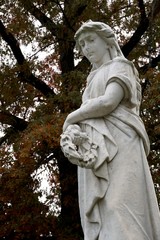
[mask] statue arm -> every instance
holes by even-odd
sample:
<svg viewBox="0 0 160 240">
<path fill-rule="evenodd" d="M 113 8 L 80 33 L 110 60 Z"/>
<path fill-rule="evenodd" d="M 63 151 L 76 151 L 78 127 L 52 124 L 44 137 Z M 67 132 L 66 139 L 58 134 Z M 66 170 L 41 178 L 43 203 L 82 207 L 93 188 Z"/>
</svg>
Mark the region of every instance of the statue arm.
<svg viewBox="0 0 160 240">
<path fill-rule="evenodd" d="M 119 84 L 115 82 L 111 82 L 107 87 L 104 95 L 96 98 L 90 99 L 85 103 L 78 109 L 75 111 L 69 114 L 68 117 L 67 117 L 63 127 L 63 130 L 65 130 L 68 125 L 80 122 L 81 121 L 91 118 L 95 118 L 102 117 L 109 114 L 110 113 L 117 107 L 122 100 L 124 96 L 124 92 L 122 86 Z"/>
</svg>

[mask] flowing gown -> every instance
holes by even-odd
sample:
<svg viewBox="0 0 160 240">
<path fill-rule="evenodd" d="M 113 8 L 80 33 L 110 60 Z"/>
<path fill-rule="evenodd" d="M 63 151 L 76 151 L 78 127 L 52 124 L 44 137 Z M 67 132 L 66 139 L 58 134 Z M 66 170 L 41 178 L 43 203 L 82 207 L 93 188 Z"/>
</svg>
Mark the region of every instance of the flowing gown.
<svg viewBox="0 0 160 240">
<path fill-rule="evenodd" d="M 98 151 L 98 160 L 93 169 L 78 168 L 79 198 L 79 203 L 82 227 L 84 232 L 84 240 L 160 240 L 160 217 L 159 210 L 152 179 L 146 157 L 149 153 L 149 140 L 143 123 L 139 115 L 139 108 L 141 100 L 141 89 L 137 71 L 132 63 L 124 58 L 118 57 L 102 65 L 98 70 L 92 70 L 87 79 L 87 85 L 82 98 L 81 112 L 89 118 L 89 112 L 85 104 L 87 100 L 93 99 L 92 113 L 97 111 L 96 105 L 99 106 L 98 111 L 103 112 L 103 107 L 101 103 L 101 98 L 104 94 L 108 84 L 114 81 L 118 82 L 122 87 L 124 91 L 124 98 L 115 110 L 106 116 L 88 119 L 80 123 L 81 128 L 89 135 L 93 142 L 99 146 Z"/>
</svg>

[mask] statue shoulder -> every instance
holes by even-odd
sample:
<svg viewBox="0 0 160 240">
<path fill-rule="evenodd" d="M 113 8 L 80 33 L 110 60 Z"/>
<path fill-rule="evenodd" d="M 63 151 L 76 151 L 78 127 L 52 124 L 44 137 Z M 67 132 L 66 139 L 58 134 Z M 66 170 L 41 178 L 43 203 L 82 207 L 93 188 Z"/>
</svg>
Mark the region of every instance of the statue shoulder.
<svg viewBox="0 0 160 240">
<path fill-rule="evenodd" d="M 112 60 L 112 64 L 110 65 L 111 69 L 111 71 L 120 72 L 118 71 L 122 72 L 121 71 L 128 73 L 126 72 L 130 73 L 132 72 L 132 73 L 137 79 L 139 78 L 139 74 L 138 71 L 135 66 L 133 62 L 131 61 L 130 61 L 124 57 L 117 57 Z"/>
<path fill-rule="evenodd" d="M 112 63 L 117 64 L 123 65 L 121 64 L 127 65 L 133 67 L 134 65 L 132 62 L 127 59 L 128 58 L 123 57 L 119 56 L 121 57 L 117 57 L 112 60 Z"/>
</svg>

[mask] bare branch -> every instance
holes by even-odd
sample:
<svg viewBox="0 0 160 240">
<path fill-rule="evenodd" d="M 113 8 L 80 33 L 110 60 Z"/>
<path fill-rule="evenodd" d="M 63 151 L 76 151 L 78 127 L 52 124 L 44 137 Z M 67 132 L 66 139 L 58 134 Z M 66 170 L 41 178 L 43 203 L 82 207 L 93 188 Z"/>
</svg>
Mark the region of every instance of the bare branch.
<svg viewBox="0 0 160 240">
<path fill-rule="evenodd" d="M 4 136 L 0 138 L 0 145 L 7 141 L 11 142 L 15 140 L 15 137 L 19 131 L 22 131 L 26 129 L 28 125 L 28 122 L 23 119 L 19 118 L 20 117 L 15 116 L 10 113 L 6 111 L 0 111 L 0 122 L 3 124 L 9 125 L 12 127 L 8 127 L 5 131 L 5 135 Z"/>
<path fill-rule="evenodd" d="M 27 70 L 21 71 L 20 71 L 18 75 L 19 79 L 23 82 L 25 82 L 31 85 L 41 92 L 44 96 L 48 98 L 49 97 L 54 97 L 55 95 L 54 91 L 44 82 L 35 76 L 30 72 L 27 72 Z"/>
<path fill-rule="evenodd" d="M 67 11 L 63 10 L 63 9 L 59 1 L 60 0 L 57 0 L 55 1 L 58 6 L 59 6 L 60 10 L 63 14 L 63 17 L 69 28 L 74 32 L 75 32 L 75 31 L 71 25 L 69 20 L 65 12 Z M 66 6 L 67 0 L 65 3 L 64 1 L 64 6 Z"/>
<path fill-rule="evenodd" d="M 151 22 L 155 19 L 158 14 L 160 14 L 160 1 L 158 0 L 153 0 L 150 13 L 148 14 L 148 18 L 146 15 L 144 1 L 142 0 L 138 0 L 138 4 L 140 11 L 141 15 L 140 16 L 140 20 L 139 25 L 138 25 L 136 30 L 128 42 L 122 47 L 122 51 L 126 57 L 129 55 L 129 54 L 134 48 L 137 45 L 141 38 L 148 28 Z"/>
<path fill-rule="evenodd" d="M 146 64 L 143 66 L 139 68 L 139 72 L 142 74 L 145 74 L 149 69 L 150 68 L 156 68 L 154 67 L 158 66 L 158 64 L 160 61 L 160 53 L 157 57 L 153 58 L 152 58 L 150 63 Z"/>
<path fill-rule="evenodd" d="M 138 0 L 138 4 L 140 9 L 141 14 L 141 18 L 138 26 L 136 30 L 128 42 L 122 47 L 122 51 L 126 58 L 129 54 L 134 48 L 138 43 L 143 35 L 145 33 L 149 26 L 149 20 L 147 16 L 146 18 L 146 16 L 143 0 Z"/>
<path fill-rule="evenodd" d="M 146 18 L 146 15 L 144 1 L 142 0 L 138 0 L 138 4 L 140 11 L 141 15 L 141 19 Z"/>
<path fill-rule="evenodd" d="M 160 15 L 160 1 L 158 0 L 153 0 L 152 4 L 151 15 L 152 19 L 155 19 L 156 18 L 159 13 Z"/>
<path fill-rule="evenodd" d="M 9 45 L 20 67 L 20 70 L 18 75 L 21 81 L 28 83 L 34 87 L 47 97 L 53 96 L 55 95 L 53 90 L 41 80 L 32 74 L 25 59 L 19 46 L 19 44 L 15 37 L 14 38 L 13 34 L 8 31 L 7 30 L 3 24 L 1 20 L 0 21 L 0 34 L 5 42 Z"/>
<path fill-rule="evenodd" d="M 87 7 L 89 2 L 88 0 L 75 1 L 69 0 L 71 1 L 65 1 L 64 8 L 65 8 L 65 12 L 66 14 L 64 16 L 67 21 L 68 24 L 69 22 L 69 25 L 74 26 L 77 21 L 77 20 L 81 15 Z M 76 31 L 72 28 L 74 31 L 74 32 Z M 72 8 L 72 12 L 71 10 Z"/>
<path fill-rule="evenodd" d="M 23 1 L 25 0 L 19 0 L 19 1 L 28 12 L 32 15 L 38 20 L 39 20 L 42 25 L 42 26 L 46 27 L 46 29 L 52 33 L 52 34 L 58 38 L 58 28 L 59 30 L 58 26 L 39 9 L 35 6 L 31 0 Z"/>
<path fill-rule="evenodd" d="M 0 33 L 4 41 L 6 41 L 6 42 L 10 47 L 19 65 L 22 65 L 24 63 L 25 59 L 23 55 L 19 46 L 19 43 L 18 42 L 12 34 L 13 33 L 11 33 L 8 31 L 7 30 L 3 24 L 1 20 L 0 21 Z"/>
<path fill-rule="evenodd" d="M 7 142 L 9 144 L 13 143 L 15 140 L 15 139 L 18 135 L 17 136 L 18 131 L 14 128 L 12 127 L 10 127 L 5 130 L 6 134 L 4 136 L 0 138 L 0 147 L 3 143 Z"/>
<path fill-rule="evenodd" d="M 20 131 L 24 130 L 28 125 L 28 122 L 18 117 L 17 117 L 6 111 L 0 111 L 0 121 L 3 125 L 4 124 L 10 125 Z"/>
</svg>

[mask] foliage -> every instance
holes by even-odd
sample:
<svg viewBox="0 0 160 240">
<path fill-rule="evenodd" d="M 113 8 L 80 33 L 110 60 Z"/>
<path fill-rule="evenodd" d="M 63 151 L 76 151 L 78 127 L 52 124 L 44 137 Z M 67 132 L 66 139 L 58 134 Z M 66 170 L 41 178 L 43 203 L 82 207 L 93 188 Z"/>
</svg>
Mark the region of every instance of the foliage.
<svg viewBox="0 0 160 240">
<path fill-rule="evenodd" d="M 37 239 L 78 240 L 83 238 L 80 224 L 77 195 L 77 182 L 76 167 L 70 164 L 62 154 L 59 144 L 59 140 L 64 120 L 67 114 L 79 106 L 82 92 L 85 86 L 86 77 L 90 67 L 88 62 L 85 58 L 81 58 L 75 50 L 74 33 L 83 22 L 89 19 L 103 21 L 112 27 L 116 32 L 122 50 L 126 57 L 134 62 L 140 73 L 142 88 L 143 99 L 141 107 L 141 114 L 151 141 L 151 152 L 148 159 L 154 179 L 157 196 L 160 203 L 160 150 L 159 146 L 160 128 L 159 118 L 160 98 L 160 79 L 159 68 L 160 56 L 159 52 L 160 16 L 160 1 L 130 0 L 111 1 L 101 0 L 52 1 L 48 0 L 14 0 L 1 0 L 0 5 L 0 13 L 1 17 L 0 24 L 0 58 L 1 62 L 0 83 L 1 94 L 0 99 L 0 118 L 2 135 L 0 139 L 1 148 L 0 175 L 0 239 Z M 44 201 L 40 201 L 45 190 L 41 188 L 42 180 L 39 176 L 44 174 L 47 169 L 49 192 Z"/>
</svg>

